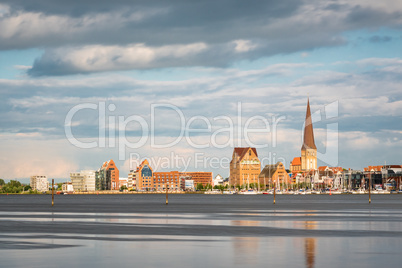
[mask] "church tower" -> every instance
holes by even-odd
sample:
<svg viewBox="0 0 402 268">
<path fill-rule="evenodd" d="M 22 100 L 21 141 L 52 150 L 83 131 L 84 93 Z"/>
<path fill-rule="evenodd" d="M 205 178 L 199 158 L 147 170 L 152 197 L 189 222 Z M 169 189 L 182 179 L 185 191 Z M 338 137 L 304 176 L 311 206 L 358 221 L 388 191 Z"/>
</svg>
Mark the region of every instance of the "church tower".
<svg viewBox="0 0 402 268">
<path fill-rule="evenodd" d="M 301 167 L 302 171 L 307 171 L 313 169 L 317 169 L 317 149 L 314 141 L 314 137 L 313 128 L 310 109 L 309 100 L 308 98 L 304 130 L 303 143 L 301 150 Z"/>
</svg>

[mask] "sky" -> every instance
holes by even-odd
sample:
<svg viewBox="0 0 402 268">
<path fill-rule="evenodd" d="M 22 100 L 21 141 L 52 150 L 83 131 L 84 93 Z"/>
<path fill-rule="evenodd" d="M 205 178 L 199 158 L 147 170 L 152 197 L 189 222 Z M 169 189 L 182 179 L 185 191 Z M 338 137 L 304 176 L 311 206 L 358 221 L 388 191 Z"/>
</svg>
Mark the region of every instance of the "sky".
<svg viewBox="0 0 402 268">
<path fill-rule="evenodd" d="M 113 159 L 120 170 L 120 177 L 124 177 L 144 159 L 148 159 L 154 171 L 212 171 L 214 175 L 229 176 L 229 163 L 234 147 L 256 147 L 263 165 L 280 161 L 287 167 L 294 157 L 300 156 L 304 120 L 308 98 L 311 106 L 319 165 L 341 166 L 345 168 L 362 169 L 368 165 L 401 164 L 402 134 L 402 2 L 391 0 L 277 1 L 271 0 L 229 1 L 137 0 L 96 1 L 83 0 L 75 2 L 56 0 L 0 0 L 0 177 L 4 179 L 24 179 L 36 174 L 68 180 L 70 172 L 98 169 L 105 160 Z"/>
</svg>

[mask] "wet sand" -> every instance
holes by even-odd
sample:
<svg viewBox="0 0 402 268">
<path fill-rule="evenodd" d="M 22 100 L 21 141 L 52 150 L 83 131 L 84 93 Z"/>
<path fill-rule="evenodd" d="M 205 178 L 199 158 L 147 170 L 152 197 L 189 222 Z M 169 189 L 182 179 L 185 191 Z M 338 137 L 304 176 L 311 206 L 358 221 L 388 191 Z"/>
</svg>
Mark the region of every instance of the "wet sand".
<svg viewBox="0 0 402 268">
<path fill-rule="evenodd" d="M 55 251 L 77 258 L 76 266 L 87 266 L 86 256 L 102 268 L 114 264 L 113 257 L 108 261 L 98 261 L 105 256 L 119 256 L 124 259 L 114 260 L 121 266 L 131 266 L 132 262 L 126 260 L 135 256 L 137 263 L 146 266 L 176 266 L 185 261 L 196 267 L 203 267 L 206 262 L 215 267 L 244 266 L 249 260 L 255 266 L 266 266 L 267 261 L 273 264 L 302 267 L 338 267 L 342 265 L 350 266 L 345 261 L 359 261 L 356 267 L 377 267 L 382 261 L 392 265 L 398 265 L 402 248 L 402 195 L 375 195 L 369 205 L 367 195 L 338 195 L 278 196 L 274 206 L 273 196 L 267 195 L 248 196 L 230 195 L 173 195 L 169 196 L 169 205 L 165 205 L 165 195 L 55 195 L 55 206 L 51 207 L 51 195 L 0 195 L 0 258 L 9 266 L 47 267 L 46 263 L 40 260 L 40 256 L 48 256 Z M 28 257 L 27 252 L 37 252 L 36 265 Z M 61 262 L 59 266 L 67 268 L 68 262 Z M 293 258 L 286 258 L 287 254 L 292 254 Z M 167 258 L 171 263 L 164 263 Z"/>
</svg>

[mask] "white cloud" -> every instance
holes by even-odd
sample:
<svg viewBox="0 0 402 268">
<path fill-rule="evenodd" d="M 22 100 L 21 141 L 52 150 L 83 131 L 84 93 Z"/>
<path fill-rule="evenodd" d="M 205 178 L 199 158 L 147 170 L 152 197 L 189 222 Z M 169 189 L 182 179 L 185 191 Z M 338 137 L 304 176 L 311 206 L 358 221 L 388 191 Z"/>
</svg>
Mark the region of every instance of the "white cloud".
<svg viewBox="0 0 402 268">
<path fill-rule="evenodd" d="M 235 51 L 240 53 L 245 52 L 247 52 L 256 49 L 258 47 L 255 43 L 254 45 L 251 40 L 236 40 L 232 42 L 235 44 Z"/>
</svg>

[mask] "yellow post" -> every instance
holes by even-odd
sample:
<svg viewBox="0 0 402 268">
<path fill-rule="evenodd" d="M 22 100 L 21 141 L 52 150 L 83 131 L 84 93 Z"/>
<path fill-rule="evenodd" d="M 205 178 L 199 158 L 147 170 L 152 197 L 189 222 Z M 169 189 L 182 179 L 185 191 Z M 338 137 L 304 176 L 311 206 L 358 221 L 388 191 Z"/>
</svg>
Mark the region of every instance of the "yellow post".
<svg viewBox="0 0 402 268">
<path fill-rule="evenodd" d="M 52 206 L 54 206 L 54 179 L 52 179 Z"/>
<path fill-rule="evenodd" d="M 370 173 L 369 176 L 370 174 L 369 179 L 369 188 L 368 186 L 369 190 L 369 205 L 371 202 L 371 171 Z"/>
<path fill-rule="evenodd" d="M 168 205 L 168 185 L 166 185 L 166 205 Z"/>
<path fill-rule="evenodd" d="M 273 204 L 277 203 L 276 202 L 276 184 L 274 187 L 274 199 Z"/>
</svg>

